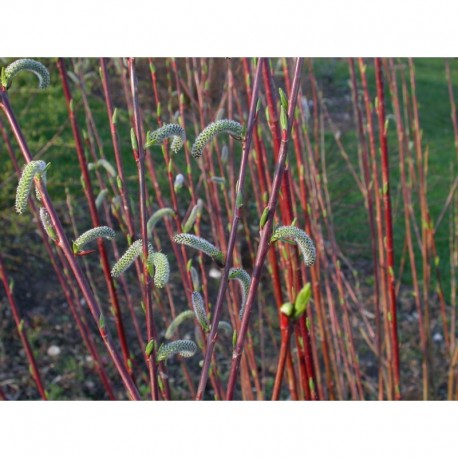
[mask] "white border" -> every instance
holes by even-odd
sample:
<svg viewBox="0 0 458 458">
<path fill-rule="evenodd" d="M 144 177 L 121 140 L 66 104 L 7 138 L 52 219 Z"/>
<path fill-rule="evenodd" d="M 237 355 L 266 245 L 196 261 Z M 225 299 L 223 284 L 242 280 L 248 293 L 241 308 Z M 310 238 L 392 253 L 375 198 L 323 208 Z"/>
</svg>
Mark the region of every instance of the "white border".
<svg viewBox="0 0 458 458">
<path fill-rule="evenodd" d="M 152 456 L 172 458 L 237 457 L 315 457 L 343 457 L 362 458 L 454 456 L 456 452 L 456 423 L 458 403 L 450 402 L 206 402 L 131 402 L 71 402 L 0 402 L 1 456 L 12 458 L 79 458 L 83 457 L 112 458 L 139 458 Z"/>
<path fill-rule="evenodd" d="M 160 57 L 207 56 L 229 57 L 238 56 L 304 56 L 308 57 L 387 56 L 457 56 L 456 25 L 456 8 L 454 2 L 443 0 L 288 0 L 177 0 L 172 1 L 144 0 L 81 0 L 77 1 L 47 0 L 16 0 L 5 3 L 1 13 L 2 56 L 14 57 L 84 56 L 89 57 L 134 55 Z"/>
</svg>

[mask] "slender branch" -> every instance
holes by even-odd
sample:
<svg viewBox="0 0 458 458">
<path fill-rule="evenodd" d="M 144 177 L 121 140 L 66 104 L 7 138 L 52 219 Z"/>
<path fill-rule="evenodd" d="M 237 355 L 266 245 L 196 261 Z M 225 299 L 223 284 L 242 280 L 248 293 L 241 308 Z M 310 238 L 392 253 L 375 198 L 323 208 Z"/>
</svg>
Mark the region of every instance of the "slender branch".
<svg viewBox="0 0 458 458">
<path fill-rule="evenodd" d="M 140 109 L 138 99 L 137 80 L 135 70 L 135 58 L 129 58 L 128 63 L 129 68 L 130 84 L 133 103 L 133 109 L 135 132 L 137 147 L 137 152 L 134 148 L 134 155 L 136 159 L 137 165 L 139 184 L 139 196 L 141 237 L 143 241 L 143 297 L 146 313 L 147 334 L 148 342 L 153 340 L 157 343 L 156 332 L 152 312 L 152 296 L 151 298 L 152 283 L 146 260 L 148 257 L 148 242 L 146 203 L 145 155 L 143 144 L 142 132 L 140 118 Z M 159 400 L 158 389 L 158 368 L 156 362 L 156 348 L 153 347 L 152 353 L 148 357 L 152 400 Z"/>
<path fill-rule="evenodd" d="M 277 206 L 280 188 L 284 173 L 290 134 L 293 122 L 294 112 L 297 100 L 300 83 L 300 76 L 303 65 L 303 58 L 297 58 L 296 63 L 293 81 L 292 88 L 288 103 L 288 121 L 287 128 L 282 131 L 282 136 L 278 162 L 274 179 L 272 186 L 272 190 L 268 205 L 268 210 L 266 223 L 261 231 L 261 238 L 257 253 L 256 260 L 251 283 L 247 298 L 245 309 L 238 338 L 233 354 L 231 367 L 226 395 L 227 400 L 233 399 L 236 378 L 240 364 L 245 338 L 248 330 L 249 320 L 254 301 L 260 281 L 263 266 L 270 244 L 270 239 L 272 230 L 275 211 Z"/>
<path fill-rule="evenodd" d="M 376 57 L 375 62 L 376 77 L 377 97 L 378 102 L 377 107 L 377 111 L 379 123 L 380 148 L 382 163 L 382 189 L 385 218 L 386 241 L 387 261 L 388 270 L 387 274 L 389 303 L 390 314 L 388 318 L 390 323 L 392 344 L 392 366 L 394 381 L 395 395 L 395 399 L 401 399 L 400 382 L 400 372 L 399 349 L 397 325 L 397 314 L 395 289 L 394 266 L 393 233 L 391 204 L 387 136 L 387 129 L 385 115 L 384 87 L 383 80 L 381 59 Z"/>
<path fill-rule="evenodd" d="M 12 289 L 8 281 L 7 273 L 4 264 L 2 257 L 0 255 L 0 277 L 3 283 L 5 291 L 17 329 L 27 360 L 28 360 L 31 374 L 40 395 L 43 400 L 47 400 L 47 395 L 43 385 L 38 367 L 30 344 L 28 339 L 26 330 L 24 328 L 24 322 L 21 318 L 19 310 L 13 295 Z"/>
<path fill-rule="evenodd" d="M 61 249 L 69 265 L 85 299 L 98 328 L 100 334 L 114 364 L 119 373 L 131 399 L 135 400 L 139 400 L 140 396 L 130 376 L 127 366 L 119 354 L 114 344 L 109 331 L 105 324 L 102 312 L 90 288 L 84 275 L 75 258 L 69 242 L 53 204 L 47 192 L 46 187 L 42 185 L 38 180 L 36 184 L 42 197 L 42 202 L 49 214 L 55 231 L 58 238 L 58 245 Z M 8 99 L 5 88 L 0 88 L 0 106 L 7 118 L 26 162 L 31 162 L 33 158 L 30 152 L 23 134 L 17 121 Z"/>
<path fill-rule="evenodd" d="M 241 217 L 238 199 L 237 197 L 234 202 L 233 218 L 227 251 L 224 271 L 221 280 L 213 317 L 212 327 L 207 339 L 207 345 L 204 358 L 204 362 L 199 383 L 196 399 L 202 401 L 209 372 L 214 346 L 216 342 L 218 326 L 222 313 L 222 307 L 224 298 L 228 285 L 228 281 L 229 271 L 232 265 L 232 259 L 238 225 Z M 251 146 L 252 135 L 255 124 L 257 99 L 261 68 L 264 59 L 260 58 L 258 62 L 253 88 L 253 95 L 251 102 L 247 128 L 247 132 L 242 153 L 242 158 L 236 192 L 238 196 L 242 196 L 245 180 L 248 156 Z"/>
<path fill-rule="evenodd" d="M 76 150 L 84 182 L 84 189 L 89 206 L 91 220 L 94 227 L 100 226 L 100 220 L 96 206 L 86 159 L 82 142 L 73 107 L 73 101 L 68 82 L 68 79 L 63 59 L 59 58 L 57 62 L 57 66 L 60 74 L 69 117 L 75 142 Z M 113 314 L 115 318 L 116 327 L 120 342 L 123 356 L 130 373 L 131 373 L 130 357 L 123 321 L 117 293 L 113 280 L 110 273 L 110 267 L 106 250 L 103 242 L 100 238 L 97 242 L 105 281 L 113 308 Z"/>
</svg>

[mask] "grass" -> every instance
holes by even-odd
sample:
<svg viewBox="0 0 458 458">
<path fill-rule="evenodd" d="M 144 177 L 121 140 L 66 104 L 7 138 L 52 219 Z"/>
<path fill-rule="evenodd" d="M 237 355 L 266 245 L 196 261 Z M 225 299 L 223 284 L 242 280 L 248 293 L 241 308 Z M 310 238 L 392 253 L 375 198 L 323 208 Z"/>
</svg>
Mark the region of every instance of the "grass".
<svg viewBox="0 0 458 458">
<path fill-rule="evenodd" d="M 442 210 L 456 172 L 451 167 L 455 160 L 456 154 L 451 118 L 444 59 L 414 59 L 419 108 L 420 124 L 423 130 L 423 148 L 429 148 L 429 169 L 427 178 L 428 202 L 433 223 L 437 218 Z M 336 233 L 339 245 L 351 256 L 353 252 L 360 258 L 370 259 L 370 251 L 364 249 L 366 245 L 364 241 L 369 239 L 369 224 L 359 224 L 355 225 L 355 221 L 364 222 L 368 219 L 361 194 L 355 185 L 354 179 L 346 172 L 347 167 L 340 154 L 331 133 L 325 136 L 326 156 L 329 178 L 329 188 L 334 215 L 334 223 L 339 229 Z M 329 63 L 329 59 L 316 59 L 314 64 L 317 80 L 321 83 L 324 96 L 332 100 L 329 109 L 331 116 L 340 114 L 344 108 L 347 113 L 352 113 L 351 101 L 344 97 L 350 95 L 348 64 L 346 60 L 340 60 Z M 397 141 L 395 125 L 390 121 L 388 143 L 390 159 L 390 173 L 393 185 L 392 193 L 393 205 L 394 237 L 396 262 L 399 266 L 404 240 L 404 225 L 398 160 Z M 438 254 L 442 262 L 443 280 L 446 298 L 450 297 L 448 233 L 448 214 L 439 226 L 436 238 Z M 355 132 L 353 128 L 347 131 L 342 131 L 342 141 L 356 169 L 358 170 L 357 148 L 358 140 Z M 375 96 L 375 78 L 373 65 L 368 62 L 367 75 L 371 95 Z M 450 63 L 455 95 L 458 90 L 458 62 L 451 59 Z M 388 88 L 386 86 L 387 116 L 392 113 Z M 409 268 L 404 274 L 403 281 L 410 284 L 411 280 Z M 415 211 L 419 219 L 419 205 L 415 205 Z"/>
</svg>

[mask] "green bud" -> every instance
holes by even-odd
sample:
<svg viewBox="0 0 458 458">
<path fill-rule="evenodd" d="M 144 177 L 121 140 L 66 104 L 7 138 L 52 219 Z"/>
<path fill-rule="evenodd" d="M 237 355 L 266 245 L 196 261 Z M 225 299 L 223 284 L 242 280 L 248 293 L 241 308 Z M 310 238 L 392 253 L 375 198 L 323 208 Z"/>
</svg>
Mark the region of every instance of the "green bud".
<svg viewBox="0 0 458 458">
<path fill-rule="evenodd" d="M 296 319 L 300 317 L 306 310 L 308 304 L 311 298 L 312 291 L 311 290 L 311 284 L 308 282 L 301 290 L 296 297 L 294 308 L 294 318 Z"/>
</svg>

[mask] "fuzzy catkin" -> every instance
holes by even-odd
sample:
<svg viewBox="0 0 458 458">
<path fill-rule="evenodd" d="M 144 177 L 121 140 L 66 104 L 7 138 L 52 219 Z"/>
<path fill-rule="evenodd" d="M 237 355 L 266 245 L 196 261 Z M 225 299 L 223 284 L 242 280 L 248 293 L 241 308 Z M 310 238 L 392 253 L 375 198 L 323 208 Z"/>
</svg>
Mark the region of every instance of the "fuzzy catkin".
<svg viewBox="0 0 458 458">
<path fill-rule="evenodd" d="M 161 345 L 157 353 L 157 362 L 167 359 L 174 355 L 178 354 L 183 357 L 186 358 L 192 357 L 197 351 L 197 346 L 193 341 L 189 340 L 179 340 Z"/>
<path fill-rule="evenodd" d="M 116 263 L 113 267 L 111 272 L 112 277 L 118 277 L 127 270 L 142 253 L 143 249 L 143 243 L 142 239 L 139 239 L 132 243 L 132 244 L 126 251 L 123 255 Z M 148 242 L 148 251 L 150 256 L 153 252 L 152 244 Z"/>
<path fill-rule="evenodd" d="M 181 234 L 176 234 L 173 239 L 177 244 L 183 244 L 201 251 L 209 256 L 217 262 L 219 266 L 224 266 L 224 258 L 223 253 L 208 241 L 200 237 L 190 234 L 183 233 Z"/>
<path fill-rule="evenodd" d="M 198 290 L 200 287 L 200 280 L 199 275 L 196 269 L 192 266 L 191 265 L 190 274 L 191 272 L 191 277 L 193 288 L 194 290 Z"/>
<path fill-rule="evenodd" d="M 229 337 L 232 333 L 232 328 L 231 324 L 226 321 L 220 321 L 218 325 L 218 330 L 221 330 L 224 331 Z"/>
<path fill-rule="evenodd" d="M 154 269 L 154 275 L 153 279 L 154 285 L 158 288 L 164 288 L 169 280 L 170 274 L 170 266 L 168 261 L 167 256 L 162 253 L 158 252 L 150 253 L 148 258 L 148 262 L 153 265 Z"/>
<path fill-rule="evenodd" d="M 186 138 L 185 130 L 181 126 L 177 124 L 166 124 L 158 129 L 152 132 L 148 132 L 146 141 L 145 148 L 148 148 L 156 144 L 162 144 L 165 139 L 169 138 L 173 138 L 170 148 L 175 154 L 182 148 Z"/>
<path fill-rule="evenodd" d="M 51 240 L 56 241 L 57 239 L 57 235 L 55 231 L 53 226 L 52 221 L 48 212 L 45 207 L 41 207 L 39 211 L 40 219 L 45 230 L 48 236 Z"/>
<path fill-rule="evenodd" d="M 39 81 L 39 88 L 43 89 L 50 85 L 50 76 L 48 71 L 44 65 L 39 62 L 32 59 L 20 59 L 15 61 L 6 67 L 5 71 L 6 83 L 7 89 L 11 84 L 12 80 L 19 72 L 24 71 L 28 71 L 34 73 L 37 77 Z"/>
<path fill-rule="evenodd" d="M 240 313 L 239 314 L 240 319 L 242 319 L 245 308 L 246 301 L 251 282 L 251 278 L 249 274 L 245 270 L 241 268 L 230 268 L 228 279 L 232 279 L 237 280 L 241 286 L 242 297 Z"/>
<path fill-rule="evenodd" d="M 20 179 L 18 185 L 16 193 L 16 209 L 17 213 L 21 214 L 25 211 L 30 193 L 34 180 L 35 176 L 40 176 L 44 172 L 46 168 L 46 162 L 39 160 L 29 162 L 25 167 L 23 171 Z"/>
<path fill-rule="evenodd" d="M 108 190 L 106 189 L 102 189 L 97 196 L 96 200 L 95 201 L 96 208 L 99 209 L 102 205 L 104 200 L 108 193 Z"/>
<path fill-rule="evenodd" d="M 166 331 L 165 336 L 166 339 L 170 339 L 174 336 L 173 335 L 180 325 L 187 320 L 196 318 L 194 312 L 190 310 L 186 310 L 175 317 L 175 318 L 170 324 Z"/>
<path fill-rule="evenodd" d="M 110 240 L 112 240 L 116 235 L 115 231 L 109 227 L 105 226 L 101 226 L 99 227 L 93 228 L 87 231 L 77 238 L 73 243 L 74 251 L 79 252 L 86 244 L 91 242 L 99 238 L 104 238 Z"/>
<path fill-rule="evenodd" d="M 293 240 L 298 246 L 301 251 L 304 261 L 307 266 L 310 266 L 314 264 L 316 257 L 316 250 L 314 245 L 312 241 L 308 235 L 302 230 L 294 226 L 281 226 L 276 229 L 271 237 L 271 241 L 274 242 L 280 239 L 286 239 Z"/>
<path fill-rule="evenodd" d="M 200 158 L 206 145 L 208 145 L 215 136 L 221 133 L 226 132 L 233 135 L 237 137 L 242 137 L 243 132 L 243 128 L 241 124 L 232 120 L 225 119 L 216 121 L 208 125 L 198 136 L 193 144 L 191 153 L 194 158 Z"/>
<path fill-rule="evenodd" d="M 202 296 L 199 292 L 195 291 L 192 294 L 192 303 L 196 317 L 199 322 L 204 330 L 204 331 L 208 332 L 210 328 L 206 313 Z"/>
<path fill-rule="evenodd" d="M 166 207 L 168 208 L 163 208 L 158 210 L 151 216 L 147 222 L 147 233 L 150 234 L 158 222 L 163 218 L 167 216 L 175 216 L 175 213 L 173 209 Z"/>
<path fill-rule="evenodd" d="M 202 208 L 202 204 L 196 204 L 192 209 L 188 218 L 187 221 L 183 224 L 182 229 L 184 233 L 188 233 L 192 228 L 193 227 L 199 213 L 200 212 L 201 214 Z M 202 202 L 200 198 L 199 200 L 201 202 Z"/>
</svg>

